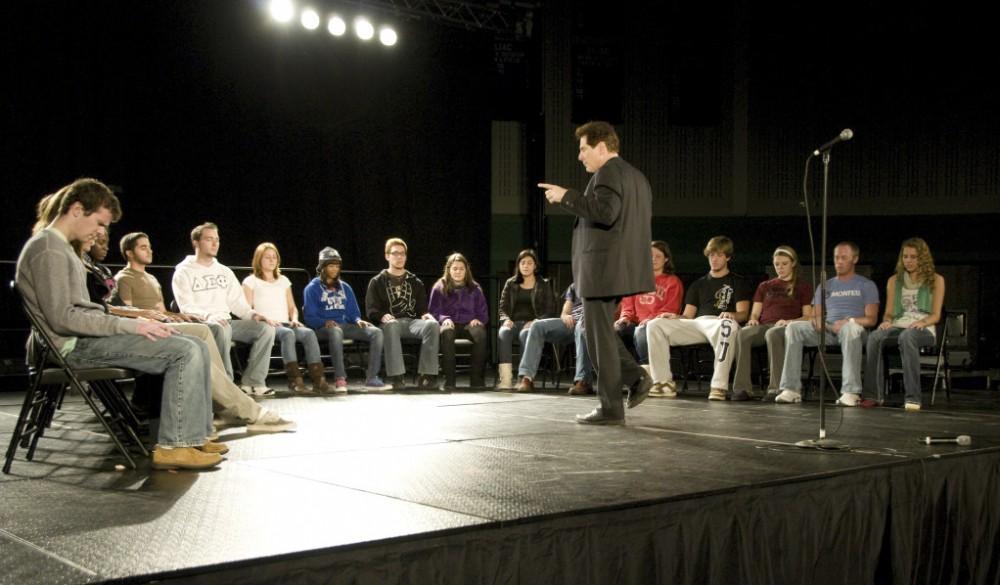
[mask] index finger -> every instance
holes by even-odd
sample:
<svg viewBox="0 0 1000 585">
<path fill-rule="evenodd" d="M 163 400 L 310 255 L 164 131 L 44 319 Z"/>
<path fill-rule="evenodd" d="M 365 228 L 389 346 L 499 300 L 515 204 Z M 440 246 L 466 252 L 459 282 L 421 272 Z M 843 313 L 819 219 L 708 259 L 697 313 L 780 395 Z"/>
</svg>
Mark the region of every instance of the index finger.
<svg viewBox="0 0 1000 585">
<path fill-rule="evenodd" d="M 553 184 L 542 183 L 538 183 L 537 186 L 542 189 L 549 189 L 557 186 Z"/>
</svg>

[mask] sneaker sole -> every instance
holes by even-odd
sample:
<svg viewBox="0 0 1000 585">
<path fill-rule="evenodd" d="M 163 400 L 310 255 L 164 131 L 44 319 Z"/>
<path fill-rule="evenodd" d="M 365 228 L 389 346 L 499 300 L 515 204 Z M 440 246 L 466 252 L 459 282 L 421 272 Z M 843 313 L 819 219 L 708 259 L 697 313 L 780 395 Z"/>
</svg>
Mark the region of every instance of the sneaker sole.
<svg viewBox="0 0 1000 585">
<path fill-rule="evenodd" d="M 268 433 L 291 432 L 297 430 L 297 424 L 293 422 L 286 422 L 288 423 L 272 424 L 248 424 L 246 427 L 247 432 L 254 433 Z"/>
</svg>

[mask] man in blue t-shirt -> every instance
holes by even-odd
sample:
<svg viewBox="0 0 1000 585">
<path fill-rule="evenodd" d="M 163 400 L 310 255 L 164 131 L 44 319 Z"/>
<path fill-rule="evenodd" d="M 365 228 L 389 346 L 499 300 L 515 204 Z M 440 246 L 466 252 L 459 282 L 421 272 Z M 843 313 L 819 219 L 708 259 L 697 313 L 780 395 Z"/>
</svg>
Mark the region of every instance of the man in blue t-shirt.
<svg viewBox="0 0 1000 585">
<path fill-rule="evenodd" d="M 820 307 L 821 294 L 826 294 L 826 345 L 840 344 L 842 352 L 842 380 L 841 395 L 836 404 L 843 406 L 856 406 L 859 402 L 862 389 L 861 374 L 862 352 L 867 336 L 867 328 L 873 327 L 877 322 L 879 303 L 878 289 L 871 280 L 855 273 L 855 267 L 859 258 L 859 248 L 853 242 L 841 242 L 834 249 L 834 264 L 836 275 L 817 290 L 813 300 L 814 315 L 811 321 L 799 321 L 790 323 L 786 329 L 786 346 L 785 361 L 780 384 L 781 393 L 775 399 L 776 403 L 801 403 L 801 365 L 804 346 L 814 347 L 819 344 L 820 319 L 824 318 Z"/>
</svg>

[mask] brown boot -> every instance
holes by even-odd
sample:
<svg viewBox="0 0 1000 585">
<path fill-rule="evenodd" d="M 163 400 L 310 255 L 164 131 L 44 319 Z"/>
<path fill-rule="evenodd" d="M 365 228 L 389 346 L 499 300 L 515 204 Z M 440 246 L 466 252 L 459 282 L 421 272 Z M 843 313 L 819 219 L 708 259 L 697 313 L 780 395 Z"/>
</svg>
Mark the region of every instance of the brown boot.
<svg viewBox="0 0 1000 585">
<path fill-rule="evenodd" d="M 523 377 L 518 385 L 515 389 L 515 392 L 527 392 L 529 393 L 534 391 L 533 383 L 531 379 L 527 377 Z"/>
<path fill-rule="evenodd" d="M 314 392 L 321 393 L 329 393 L 331 390 L 325 378 L 324 365 L 320 362 L 308 364 L 308 369 L 312 382 Z"/>
<path fill-rule="evenodd" d="M 308 391 L 301 374 L 298 364 L 295 362 L 285 363 L 285 368 L 288 386 L 288 389 L 293 392 L 299 393 Z"/>
<path fill-rule="evenodd" d="M 216 453 L 207 453 L 192 447 L 178 447 L 170 449 L 157 448 L 152 453 L 152 469 L 168 470 L 173 469 L 206 469 L 218 465 L 222 460 L 221 455 Z"/>
</svg>

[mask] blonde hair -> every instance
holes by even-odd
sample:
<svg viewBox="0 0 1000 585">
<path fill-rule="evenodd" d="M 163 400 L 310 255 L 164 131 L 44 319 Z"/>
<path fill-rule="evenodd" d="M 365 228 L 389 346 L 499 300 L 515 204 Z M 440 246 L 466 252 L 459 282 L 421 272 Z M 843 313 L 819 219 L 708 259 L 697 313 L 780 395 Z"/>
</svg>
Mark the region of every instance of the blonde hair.
<svg viewBox="0 0 1000 585">
<path fill-rule="evenodd" d="M 915 273 L 915 279 L 920 286 L 925 286 L 933 293 L 935 281 L 935 266 L 933 258 L 926 241 L 918 237 L 913 237 L 904 241 L 901 246 L 896 266 L 897 286 L 902 286 L 905 270 L 903 263 L 903 252 L 906 247 L 910 247 L 915 249 L 917 253 L 917 260 L 918 264 Z"/>
<path fill-rule="evenodd" d="M 711 253 L 715 252 L 724 254 L 728 258 L 732 258 L 734 249 L 733 243 L 731 239 L 725 236 L 715 236 L 708 241 L 703 252 L 704 256 L 708 257 Z"/>
<path fill-rule="evenodd" d="M 408 247 L 404 240 L 398 237 L 394 237 L 387 240 L 385 244 L 384 253 L 386 254 L 390 254 L 392 247 L 398 245 L 404 247 L 404 252 L 408 252 Z"/>
<path fill-rule="evenodd" d="M 787 294 L 790 297 L 794 296 L 794 293 L 798 283 L 799 273 L 799 260 L 796 252 L 791 246 L 785 245 L 779 245 L 774 251 L 772 255 L 772 259 L 778 256 L 783 256 L 790 259 L 792 261 L 793 267 L 788 289 Z"/>
<path fill-rule="evenodd" d="M 273 250 L 276 256 L 276 266 L 273 272 L 273 278 L 276 279 L 280 277 L 281 273 L 280 269 L 281 259 L 280 254 L 277 248 L 273 243 L 267 242 L 263 242 L 257 246 L 253 256 L 252 265 L 253 273 L 257 278 L 264 279 L 264 274 L 262 266 L 262 259 L 264 254 L 269 250 Z"/>
</svg>

